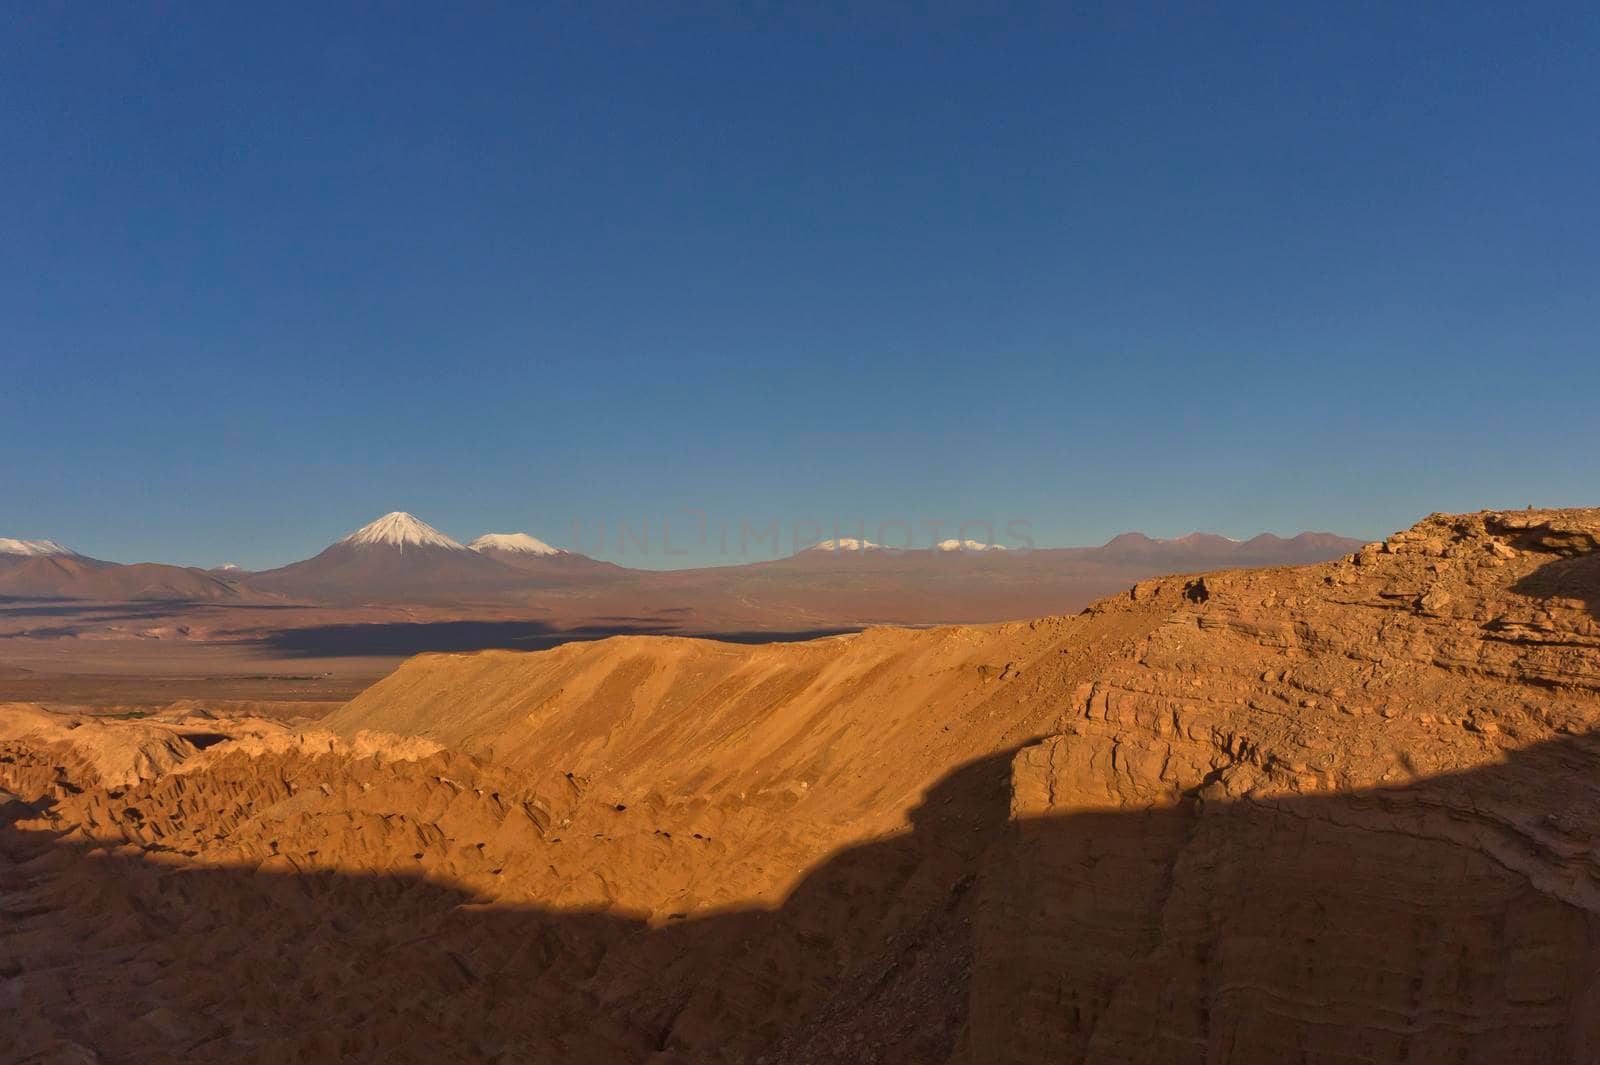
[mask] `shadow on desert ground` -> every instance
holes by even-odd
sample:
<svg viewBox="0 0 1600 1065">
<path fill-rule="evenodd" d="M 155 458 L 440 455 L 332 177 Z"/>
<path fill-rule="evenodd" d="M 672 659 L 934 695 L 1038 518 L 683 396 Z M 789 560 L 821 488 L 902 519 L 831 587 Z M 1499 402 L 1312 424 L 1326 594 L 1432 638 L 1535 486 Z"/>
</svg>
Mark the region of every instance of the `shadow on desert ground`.
<svg viewBox="0 0 1600 1065">
<path fill-rule="evenodd" d="M 1600 1052 L 1600 892 L 1591 825 L 1561 821 L 1575 779 L 1600 790 L 1600 740 L 1593 733 L 1519 751 L 1502 764 L 1391 789 L 1309 798 L 1081 812 L 1019 822 L 1008 819 L 1010 750 L 957 769 L 928 791 L 903 835 L 842 850 L 811 870 L 777 909 L 739 909 L 654 925 L 617 915 L 489 904 L 417 875 L 273 874 L 141 857 L 94 856 L 46 834 L 4 829 L 1 975 L 25 1039 L 62 1038 L 96 1048 L 105 1060 L 661 1063 L 747 1062 L 1330 1063 L 1592 1062 Z"/>
<path fill-rule="evenodd" d="M 571 642 L 590 641 L 621 635 L 663 635 L 692 636 L 736 643 L 766 643 L 795 641 L 859 631 L 848 626 L 790 630 L 747 629 L 726 631 L 702 629 L 658 617 L 613 616 L 586 623 L 564 625 L 538 620 L 460 620 L 427 622 L 340 623 L 280 629 L 261 636 L 254 644 L 277 658 L 318 658 L 407 655 L 429 652 L 466 652 L 491 649 L 540 650 Z"/>
<path fill-rule="evenodd" d="M 1600 621 L 1600 553 L 1585 553 L 1573 557 L 1561 558 L 1545 564 L 1512 586 L 1512 590 L 1536 599 L 1569 599 L 1583 602 L 1588 612 Z"/>
<path fill-rule="evenodd" d="M 105 601 L 50 597 L 0 596 L 0 618 L 45 617 L 89 618 L 101 621 L 142 620 L 170 617 L 175 613 L 186 612 L 219 614 L 231 611 L 287 612 L 305 609 L 302 604 L 250 602 L 238 603 L 203 601 L 188 599 L 146 599 L 109 602 Z"/>
</svg>

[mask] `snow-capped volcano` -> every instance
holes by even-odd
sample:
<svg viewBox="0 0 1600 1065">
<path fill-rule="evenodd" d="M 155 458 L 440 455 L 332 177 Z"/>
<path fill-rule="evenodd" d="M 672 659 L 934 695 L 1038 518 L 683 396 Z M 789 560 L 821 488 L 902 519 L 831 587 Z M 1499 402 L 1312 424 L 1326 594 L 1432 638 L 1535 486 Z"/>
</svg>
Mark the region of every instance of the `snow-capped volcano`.
<svg viewBox="0 0 1600 1065">
<path fill-rule="evenodd" d="M 470 601 L 496 595 L 519 580 L 516 571 L 474 551 L 407 512 L 391 512 L 348 535 L 312 558 L 247 578 L 249 586 L 273 593 L 310 600 L 380 602 Z"/>
<path fill-rule="evenodd" d="M 571 586 L 595 579 L 609 579 L 623 572 L 618 566 L 553 546 L 527 533 L 488 533 L 470 542 L 467 549 L 482 557 L 519 570 L 538 587 Z"/>
<path fill-rule="evenodd" d="M 559 549 L 525 533 L 487 534 L 465 546 L 407 512 L 391 512 L 343 538 L 313 558 L 242 579 L 252 588 L 311 601 L 358 602 L 450 602 L 454 603 L 523 602 L 538 589 L 572 584 L 621 572 L 618 567 Z"/>
<path fill-rule="evenodd" d="M 568 553 L 525 533 L 492 533 L 483 535 L 467 544 L 467 549 L 481 553 L 503 553 L 544 557 Z"/>
<path fill-rule="evenodd" d="M 882 545 L 865 539 L 853 538 L 831 538 L 822 541 L 807 550 L 812 551 L 832 552 L 839 551 L 867 551 L 882 550 Z"/>
<path fill-rule="evenodd" d="M 466 550 L 465 546 L 407 512 L 391 512 L 348 535 L 337 543 L 356 546 L 429 547 L 460 551 Z"/>
<path fill-rule="evenodd" d="M 0 555 L 8 555 L 28 557 L 45 557 L 49 556 L 80 557 L 79 553 L 50 540 L 23 540 L 0 537 Z"/>
<path fill-rule="evenodd" d="M 937 550 L 941 552 L 970 551 L 1004 551 L 1008 549 L 1002 545 L 989 543 L 970 539 L 948 539 L 936 543 Z"/>
</svg>

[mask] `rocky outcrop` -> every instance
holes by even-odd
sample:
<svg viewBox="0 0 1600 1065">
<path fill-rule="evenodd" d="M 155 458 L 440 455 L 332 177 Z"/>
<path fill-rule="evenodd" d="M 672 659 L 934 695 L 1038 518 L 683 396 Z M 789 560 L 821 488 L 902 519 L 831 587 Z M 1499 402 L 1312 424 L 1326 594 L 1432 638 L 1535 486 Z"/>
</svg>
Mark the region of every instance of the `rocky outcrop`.
<svg viewBox="0 0 1600 1065">
<path fill-rule="evenodd" d="M 107 1060 L 270 1060 L 1002 1063 L 1592 1062 L 1600 1048 L 1600 511 L 1440 515 L 1333 564 L 1151 580 L 1076 617 L 994 627 L 895 631 L 766 648 L 635 637 L 534 653 L 419 657 L 334 716 L 322 736 L 256 727 L 197 748 L 178 722 L 80 722 L 59 732 L 4 723 L 9 829 L 0 830 L 3 992 L 24 1018 L 17 1053 L 100 1053 Z M 131 749 L 173 742 L 171 763 L 94 762 L 100 731 L 135 727 Z"/>
<path fill-rule="evenodd" d="M 1600 515 L 1590 511 L 1434 518 L 1337 563 L 1302 570 L 1227 574 L 1184 583 L 1185 601 L 1140 647 L 1075 694 L 1076 710 L 1059 734 L 1019 751 L 1013 764 L 1010 838 L 985 867 L 970 1043 L 975 1061 L 1075 1060 L 1112 1062 L 1319 1061 L 1588 1061 L 1600 1054 L 1600 858 L 1600 745 L 1596 745 Z"/>
</svg>

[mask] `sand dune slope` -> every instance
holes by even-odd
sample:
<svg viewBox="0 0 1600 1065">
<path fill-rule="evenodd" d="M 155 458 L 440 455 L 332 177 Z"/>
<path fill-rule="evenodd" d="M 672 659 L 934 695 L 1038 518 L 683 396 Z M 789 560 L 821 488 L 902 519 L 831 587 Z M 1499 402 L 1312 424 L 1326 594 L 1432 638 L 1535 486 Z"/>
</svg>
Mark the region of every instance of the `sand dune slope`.
<svg viewBox="0 0 1600 1065">
<path fill-rule="evenodd" d="M 1160 619 L 1155 609 L 1124 609 L 1095 615 L 975 628 L 957 627 L 917 632 L 887 629 L 796 644 L 740 646 L 686 638 L 622 637 L 534 654 L 420 655 L 327 719 L 327 729 L 347 734 L 364 728 L 417 735 L 513 768 L 571 772 L 607 802 L 652 808 L 770 814 L 848 827 L 851 832 L 899 827 L 924 790 L 951 767 L 1057 729 L 1064 708 L 1060 695 L 1130 650 Z"/>
</svg>

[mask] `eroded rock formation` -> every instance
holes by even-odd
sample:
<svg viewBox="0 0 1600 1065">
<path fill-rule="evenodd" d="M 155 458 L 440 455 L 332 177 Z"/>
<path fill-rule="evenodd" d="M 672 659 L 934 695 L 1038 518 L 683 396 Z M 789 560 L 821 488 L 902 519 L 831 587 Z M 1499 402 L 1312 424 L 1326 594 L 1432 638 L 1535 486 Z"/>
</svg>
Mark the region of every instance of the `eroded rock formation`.
<svg viewBox="0 0 1600 1065">
<path fill-rule="evenodd" d="M 5 788 L 0 993 L 18 1024 L 12 1060 L 1058 1063 L 1597 1062 L 1600 1046 L 1600 511 L 1543 511 L 1436 517 L 1334 564 L 1149 581 L 1078 616 L 1005 626 L 895 631 L 764 648 L 632 637 L 532 654 L 429 655 L 414 660 L 305 737 L 277 726 L 212 723 L 202 749 L 183 722 L 62 722 L 31 709 L 0 716 L 0 788 Z"/>
</svg>

